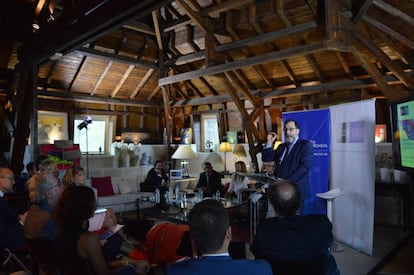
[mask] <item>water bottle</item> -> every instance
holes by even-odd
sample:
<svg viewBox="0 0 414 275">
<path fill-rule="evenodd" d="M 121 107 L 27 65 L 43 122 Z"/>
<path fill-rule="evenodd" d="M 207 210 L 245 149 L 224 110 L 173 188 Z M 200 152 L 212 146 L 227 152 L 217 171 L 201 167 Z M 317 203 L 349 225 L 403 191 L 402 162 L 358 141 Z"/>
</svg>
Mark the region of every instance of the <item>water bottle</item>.
<svg viewBox="0 0 414 275">
<path fill-rule="evenodd" d="M 215 196 L 216 200 L 220 200 L 221 196 L 220 192 L 221 191 L 217 190 Z"/>
<path fill-rule="evenodd" d="M 155 191 L 155 203 L 158 204 L 161 202 L 160 195 L 160 191 L 158 187 Z"/>
<path fill-rule="evenodd" d="M 239 192 L 237 194 L 237 203 L 240 204 L 242 203 L 242 194 L 243 193 Z"/>
<path fill-rule="evenodd" d="M 200 200 L 203 200 L 203 190 L 204 189 L 200 188 L 198 190 L 198 195 Z"/>
<path fill-rule="evenodd" d="M 179 204 L 181 200 L 181 195 L 179 186 L 176 186 L 175 189 L 175 196 L 177 204 Z"/>
</svg>

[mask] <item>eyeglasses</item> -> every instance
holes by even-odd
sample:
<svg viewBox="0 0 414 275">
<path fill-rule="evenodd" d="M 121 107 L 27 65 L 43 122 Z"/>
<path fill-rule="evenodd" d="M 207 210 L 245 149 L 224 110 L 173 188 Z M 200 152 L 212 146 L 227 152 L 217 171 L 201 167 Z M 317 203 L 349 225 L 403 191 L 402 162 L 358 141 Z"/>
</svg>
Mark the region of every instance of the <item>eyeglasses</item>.
<svg viewBox="0 0 414 275">
<path fill-rule="evenodd" d="M 297 129 L 298 128 L 285 128 L 283 129 L 285 132 L 292 131 L 293 131 Z"/>
<path fill-rule="evenodd" d="M 6 178 L 12 181 L 14 181 L 14 176 L 0 176 L 0 178 Z"/>
</svg>

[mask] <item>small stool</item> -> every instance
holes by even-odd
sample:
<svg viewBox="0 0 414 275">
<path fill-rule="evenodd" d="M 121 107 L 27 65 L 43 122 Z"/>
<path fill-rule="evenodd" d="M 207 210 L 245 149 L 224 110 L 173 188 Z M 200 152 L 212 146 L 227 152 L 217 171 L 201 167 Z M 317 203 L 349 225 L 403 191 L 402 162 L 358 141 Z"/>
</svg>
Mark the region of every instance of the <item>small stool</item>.
<svg viewBox="0 0 414 275">
<path fill-rule="evenodd" d="M 316 196 L 320 198 L 325 199 L 327 202 L 327 216 L 331 223 L 333 222 L 332 211 L 332 205 L 333 201 L 344 194 L 343 190 L 339 188 L 335 188 L 323 193 L 317 193 Z M 341 246 L 334 244 L 333 243 L 331 250 L 333 252 L 340 252 L 344 250 L 345 249 Z"/>
</svg>

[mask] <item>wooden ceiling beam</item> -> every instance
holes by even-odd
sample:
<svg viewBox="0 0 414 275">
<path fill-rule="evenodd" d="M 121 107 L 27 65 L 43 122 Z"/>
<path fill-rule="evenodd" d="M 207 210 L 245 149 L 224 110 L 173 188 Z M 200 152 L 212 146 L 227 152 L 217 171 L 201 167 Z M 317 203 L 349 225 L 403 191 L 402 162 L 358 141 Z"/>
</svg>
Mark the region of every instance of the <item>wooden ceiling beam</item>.
<svg viewBox="0 0 414 275">
<path fill-rule="evenodd" d="M 248 58 L 242 60 L 238 60 L 194 71 L 166 77 L 159 79 L 159 85 L 161 86 L 174 83 L 181 81 L 204 76 L 208 75 L 212 75 L 225 72 L 231 70 L 241 69 L 247 67 L 256 65 L 261 64 L 273 62 L 298 56 L 301 56 L 312 53 L 319 52 L 326 50 L 328 45 L 326 41 L 322 41 L 287 49 Z"/>
<path fill-rule="evenodd" d="M 43 99 L 55 100 L 70 101 L 84 103 L 112 104 L 123 106 L 131 106 L 160 108 L 162 106 L 154 101 L 142 100 L 136 100 L 115 98 L 103 97 L 86 95 L 77 93 L 72 93 L 70 94 L 62 92 L 42 91 L 38 91 L 38 98 Z"/>
<path fill-rule="evenodd" d="M 99 50 L 83 47 L 82 47 L 72 52 L 74 53 L 92 57 L 97 58 L 103 60 L 112 60 L 121 63 L 131 65 L 133 65 L 140 68 L 147 69 L 158 69 L 158 66 L 154 63 L 129 57 L 111 53 L 104 52 Z"/>
<path fill-rule="evenodd" d="M 230 0 L 224 2 L 201 9 L 199 13 L 200 13 L 201 16 L 207 16 L 207 15 L 211 16 L 215 16 L 222 12 L 224 12 L 228 11 L 232 9 L 238 8 L 249 4 L 254 3 L 254 0 Z"/>
<path fill-rule="evenodd" d="M 138 93 L 142 88 L 148 81 L 155 70 L 151 69 L 147 71 L 147 72 L 141 80 L 130 96 L 129 98 L 131 99 L 135 98 Z"/>
<path fill-rule="evenodd" d="M 349 21 L 345 17 L 343 21 L 348 29 L 352 37 L 360 43 L 372 53 L 377 58 L 398 78 L 399 78 L 402 83 L 410 89 L 414 89 L 414 79 L 407 76 L 401 67 L 393 61 L 380 49 L 370 40 L 362 35 L 360 31 L 356 27 L 356 26 Z"/>
<path fill-rule="evenodd" d="M 411 16 L 398 9 L 397 9 L 393 6 L 381 0 L 374 0 L 373 4 L 381 9 L 397 18 L 401 19 L 405 21 L 412 26 L 414 26 L 414 18 Z"/>
<path fill-rule="evenodd" d="M 111 93 L 110 97 L 112 97 L 112 98 L 116 96 L 124 83 L 131 73 L 133 71 L 134 67 L 133 65 L 129 65 L 129 66 L 122 76 L 119 80 L 116 86 L 112 92 Z"/>
<path fill-rule="evenodd" d="M 130 20 L 123 25 L 123 28 L 135 31 L 146 34 L 154 36 L 156 36 L 156 33 L 154 29 L 153 29 L 148 25 L 134 20 Z"/>
<path fill-rule="evenodd" d="M 366 0 L 361 2 L 363 3 L 359 5 L 361 6 L 359 7 L 353 7 L 353 12 L 355 15 L 352 20 L 352 21 L 354 24 L 358 23 L 361 18 L 365 15 L 367 11 L 371 6 L 374 1 L 375 0 Z M 353 2 L 355 2 L 354 0 Z M 361 3 L 360 1 L 359 3 Z"/>
<path fill-rule="evenodd" d="M 126 22 L 134 18 L 140 18 L 151 13 L 153 11 L 172 2 L 172 0 L 159 0 L 161 1 L 145 0 L 140 1 L 132 0 L 125 0 L 121 1 L 115 0 L 108 0 L 103 3 L 100 1 L 81 1 L 82 5 L 90 5 L 93 9 L 88 13 L 84 11 L 70 18 L 72 20 L 66 20 L 62 17 L 59 23 L 52 24 L 41 33 L 37 39 L 28 44 L 22 49 L 18 69 L 23 68 L 29 64 L 38 64 L 42 63 L 50 57 L 53 53 L 59 52 L 64 54 L 74 50 L 91 41 L 103 35 L 120 27 Z"/>
<path fill-rule="evenodd" d="M 373 18 L 368 16 L 364 16 L 364 20 L 373 26 L 380 31 L 385 33 L 397 40 L 406 45 L 410 48 L 414 50 L 414 41 L 411 40 L 397 32 L 392 29 L 386 25 Z"/>
<path fill-rule="evenodd" d="M 393 89 L 387 83 L 383 78 L 377 67 L 372 64 L 369 60 L 369 58 L 358 49 L 354 51 L 354 55 L 364 68 L 370 75 L 384 95 L 387 97 L 388 101 L 392 101 L 398 99 L 399 97 Z"/>
</svg>

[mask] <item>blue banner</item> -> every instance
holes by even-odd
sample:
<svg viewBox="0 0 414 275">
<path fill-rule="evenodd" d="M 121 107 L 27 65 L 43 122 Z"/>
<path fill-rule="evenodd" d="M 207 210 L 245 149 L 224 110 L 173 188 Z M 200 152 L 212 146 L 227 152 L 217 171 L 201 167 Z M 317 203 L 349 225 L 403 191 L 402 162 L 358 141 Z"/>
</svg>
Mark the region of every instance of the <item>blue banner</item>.
<svg viewBox="0 0 414 275">
<path fill-rule="evenodd" d="M 315 194 L 328 191 L 329 185 L 330 153 L 330 114 L 329 109 L 321 109 L 319 110 L 304 111 L 283 113 L 282 116 L 283 120 L 292 119 L 298 122 L 300 126 L 300 132 L 299 137 L 302 139 L 307 139 L 313 143 L 313 162 L 310 174 L 310 182 L 311 198 L 305 201 L 304 210 L 304 214 L 326 214 L 326 201 L 317 197 Z"/>
</svg>

